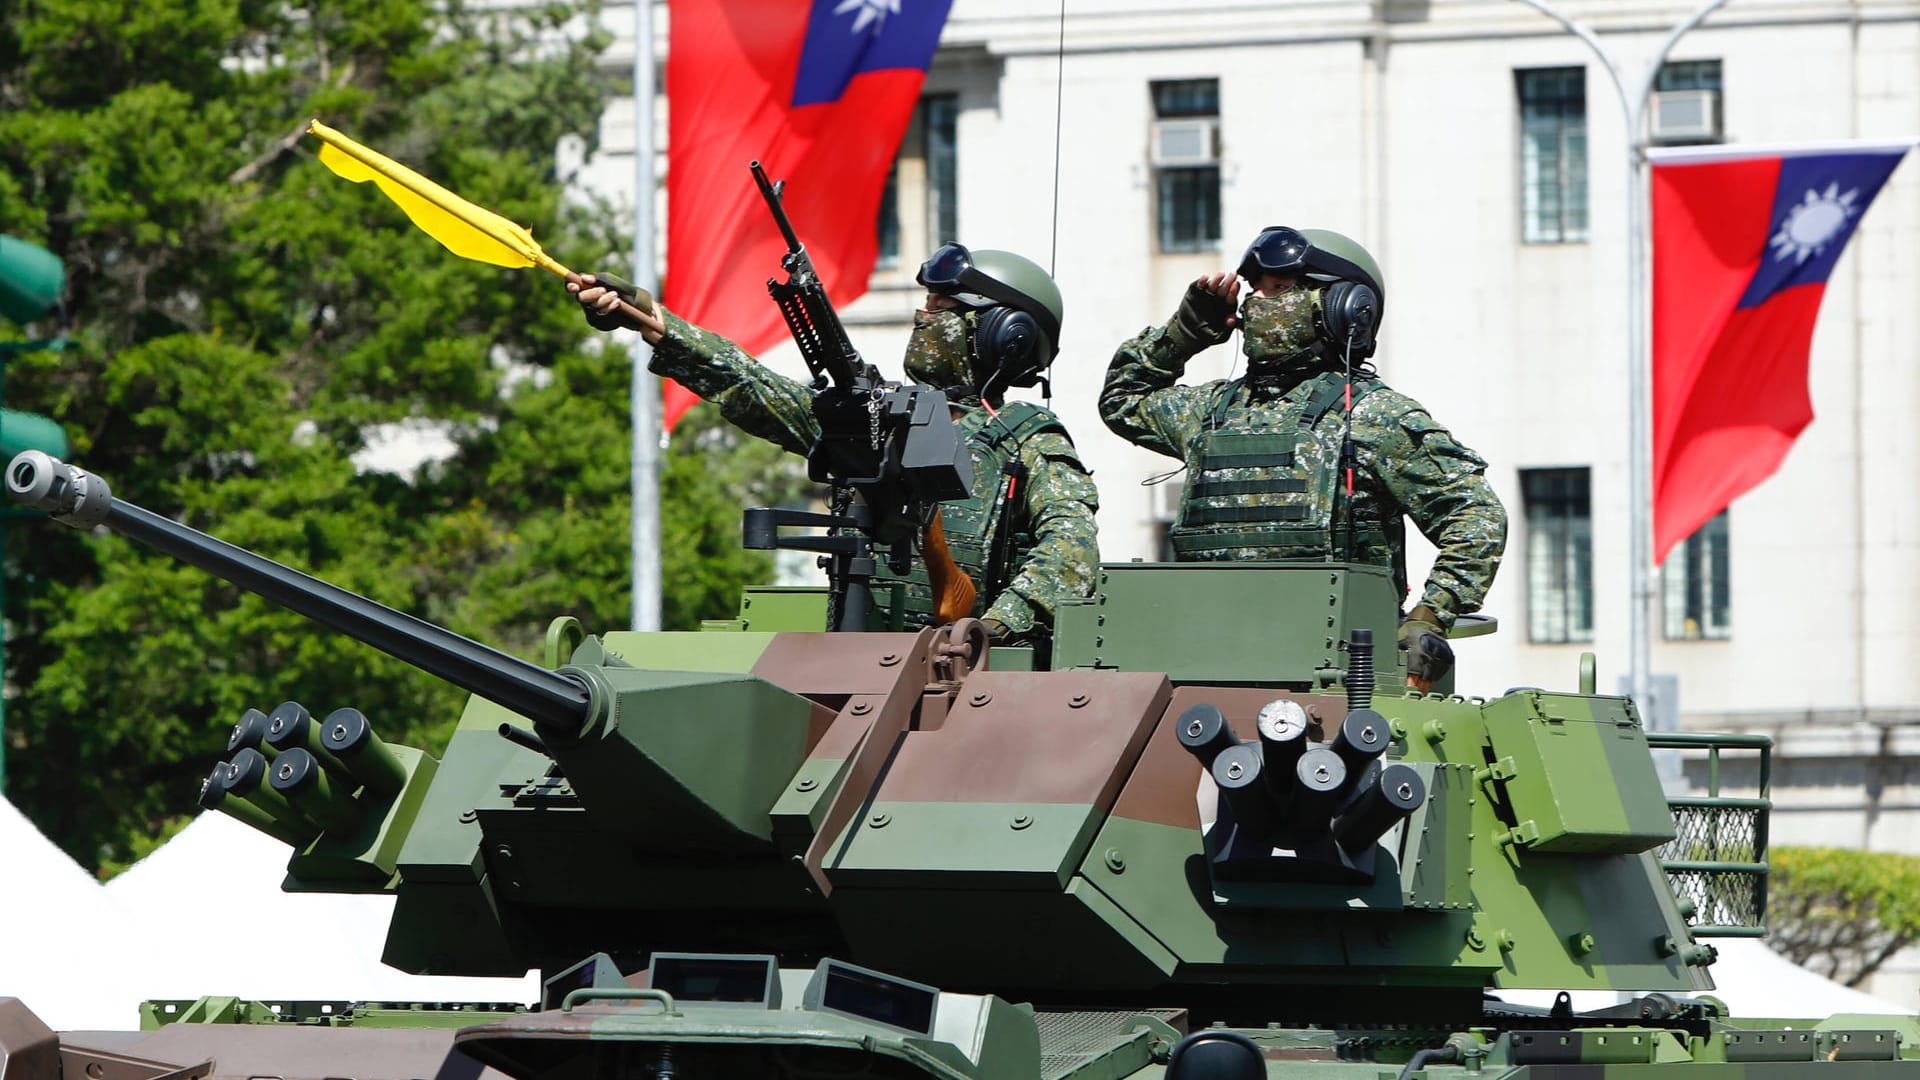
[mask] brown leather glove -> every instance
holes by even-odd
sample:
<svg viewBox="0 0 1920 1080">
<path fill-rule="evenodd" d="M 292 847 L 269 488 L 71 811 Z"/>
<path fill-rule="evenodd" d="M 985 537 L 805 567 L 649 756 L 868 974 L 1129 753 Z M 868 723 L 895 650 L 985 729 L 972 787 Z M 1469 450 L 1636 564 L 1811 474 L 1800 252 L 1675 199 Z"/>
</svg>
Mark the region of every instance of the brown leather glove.
<svg viewBox="0 0 1920 1080">
<path fill-rule="evenodd" d="M 997 644 L 1003 644 L 1009 641 L 1012 636 L 1012 632 L 1006 624 L 998 619 L 989 617 L 981 620 L 983 626 L 987 631 L 990 641 Z"/>
<path fill-rule="evenodd" d="M 1425 692 L 1450 671 L 1454 664 L 1454 655 L 1436 613 L 1423 604 L 1415 606 L 1403 619 L 1398 632 L 1398 647 L 1407 654 L 1408 685 Z"/>
<path fill-rule="evenodd" d="M 1227 341 L 1231 334 L 1227 321 L 1234 311 L 1234 306 L 1230 301 L 1196 282 L 1189 286 L 1170 324 L 1170 333 L 1196 351 Z"/>
</svg>

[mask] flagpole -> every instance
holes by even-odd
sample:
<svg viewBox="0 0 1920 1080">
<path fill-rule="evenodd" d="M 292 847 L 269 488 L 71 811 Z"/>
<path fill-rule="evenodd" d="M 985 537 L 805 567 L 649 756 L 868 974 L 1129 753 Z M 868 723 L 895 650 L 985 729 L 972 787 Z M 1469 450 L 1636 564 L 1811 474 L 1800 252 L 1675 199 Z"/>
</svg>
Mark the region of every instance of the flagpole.
<svg viewBox="0 0 1920 1080">
<path fill-rule="evenodd" d="M 630 389 L 631 443 L 631 626 L 638 631 L 660 630 L 661 606 L 659 474 L 660 438 L 660 381 L 648 369 L 652 349 L 638 332 L 633 335 Z M 635 217 L 633 282 L 656 296 L 655 241 L 654 48 L 651 0 L 635 0 L 633 79 L 635 118 Z"/>
<path fill-rule="evenodd" d="M 1650 619 L 1654 599 L 1651 547 L 1650 326 L 1647 259 L 1648 173 L 1645 111 L 1660 69 L 1678 39 L 1728 0 L 1706 0 L 1692 15 L 1672 29 L 1648 65 L 1633 94 L 1629 95 L 1619 66 L 1590 29 L 1554 9 L 1546 0 L 1521 0 L 1551 18 L 1591 48 L 1610 77 L 1619 98 L 1626 124 L 1629 376 L 1630 622 L 1630 695 L 1650 728 Z"/>
</svg>

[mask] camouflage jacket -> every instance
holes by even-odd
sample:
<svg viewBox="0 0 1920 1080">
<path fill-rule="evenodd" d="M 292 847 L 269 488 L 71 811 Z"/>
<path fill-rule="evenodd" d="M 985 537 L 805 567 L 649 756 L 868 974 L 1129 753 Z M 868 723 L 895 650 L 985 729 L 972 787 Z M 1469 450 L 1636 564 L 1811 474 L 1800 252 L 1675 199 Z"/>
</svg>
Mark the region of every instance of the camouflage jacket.
<svg viewBox="0 0 1920 1080">
<path fill-rule="evenodd" d="M 979 596 L 975 614 L 1004 622 L 1017 640 L 1049 636 L 1059 600 L 1091 595 L 1099 561 L 1095 520 L 1098 501 L 1095 485 L 1058 420 L 1038 406 L 1023 406 L 1045 415 L 1043 423 L 1023 425 L 1033 432 L 1009 445 L 996 438 L 998 421 L 983 408 L 960 406 L 956 426 L 970 449 L 974 475 L 972 500 L 943 505 L 942 524 L 958 561 L 1000 524 L 967 512 L 967 508 L 994 504 L 999 486 L 1005 483 L 1000 459 L 1014 456 L 1028 469 L 1012 555 L 1005 586 L 996 597 Z M 806 454 L 819 434 L 808 385 L 765 368 L 728 339 L 662 310 L 668 330 L 653 350 L 650 371 L 673 379 L 720 408 L 724 417 L 738 428 L 798 454 Z"/>
<path fill-rule="evenodd" d="M 1222 380 L 1195 386 L 1175 385 L 1195 350 L 1171 328 L 1149 328 L 1117 349 L 1100 396 L 1100 415 L 1112 430 L 1133 443 L 1185 462 L 1190 482 L 1183 493 L 1180 525 L 1195 533 L 1212 529 L 1226 537 L 1248 534 L 1247 521 L 1263 525 L 1284 519 L 1287 527 L 1269 531 L 1332 538 L 1339 452 L 1346 425 L 1338 402 L 1315 401 L 1315 391 L 1338 382 L 1309 375 L 1291 385 Z M 1356 382 L 1351 428 L 1356 460 L 1355 488 L 1348 516 L 1358 561 L 1390 561 L 1404 591 L 1404 515 L 1439 549 L 1419 602 L 1433 609 L 1447 627 L 1461 614 L 1477 610 L 1491 585 L 1505 547 L 1507 512 L 1484 478 L 1485 460 L 1456 440 L 1414 400 L 1370 379 Z M 1325 554 L 1333 540 L 1321 539 L 1316 547 L 1279 541 L 1248 547 L 1219 546 L 1192 557 L 1241 559 L 1288 558 Z M 1219 445 L 1246 436 L 1280 436 L 1288 448 L 1260 447 L 1265 457 L 1221 455 Z M 1241 460 L 1257 460 L 1273 469 L 1231 467 Z M 1297 507 L 1289 515 L 1278 512 L 1283 501 Z"/>
</svg>

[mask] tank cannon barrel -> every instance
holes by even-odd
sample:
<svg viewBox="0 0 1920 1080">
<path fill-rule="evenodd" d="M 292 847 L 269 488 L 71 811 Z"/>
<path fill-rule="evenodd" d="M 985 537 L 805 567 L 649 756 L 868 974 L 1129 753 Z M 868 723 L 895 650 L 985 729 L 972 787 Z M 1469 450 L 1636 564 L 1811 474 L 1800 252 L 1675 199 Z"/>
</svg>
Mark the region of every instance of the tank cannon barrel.
<svg viewBox="0 0 1920 1080">
<path fill-rule="evenodd" d="M 15 502 L 48 513 L 53 519 L 83 530 L 99 525 L 212 574 L 550 728 L 571 732 L 585 726 L 593 705 L 586 685 L 297 571 L 112 496 L 105 480 L 37 450 L 16 455 L 6 470 L 6 491 Z"/>
</svg>

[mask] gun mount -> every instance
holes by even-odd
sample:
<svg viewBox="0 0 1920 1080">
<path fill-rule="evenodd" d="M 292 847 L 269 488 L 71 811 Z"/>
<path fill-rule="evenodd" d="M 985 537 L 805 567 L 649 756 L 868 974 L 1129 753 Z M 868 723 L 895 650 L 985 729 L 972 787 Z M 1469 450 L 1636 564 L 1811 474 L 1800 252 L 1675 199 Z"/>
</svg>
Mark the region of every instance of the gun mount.
<svg viewBox="0 0 1920 1080">
<path fill-rule="evenodd" d="M 290 844 L 289 887 L 395 895 L 384 959 L 408 972 L 487 975 L 541 969 L 549 990 L 539 1013 L 482 1015 L 385 1072 L 251 1065 L 249 1075 L 432 1076 L 455 1049 L 505 1076 L 559 1080 L 606 1070 L 643 1077 L 855 1073 L 963 1080 L 1106 1080 L 1168 1071 L 1188 1080 L 1388 1067 L 1435 1077 L 1628 1062 L 1661 1070 L 1762 1059 L 1848 1073 L 1920 1041 L 1911 1016 L 1826 1031 L 1733 1021 L 1709 998 L 1710 933 L 1754 934 L 1764 922 L 1764 800 L 1668 807 L 1634 703 L 1595 693 L 1590 668 L 1574 690 L 1524 689 L 1490 699 L 1406 691 L 1404 662 L 1371 644 L 1392 641 L 1398 606 L 1388 570 L 1330 563 L 1103 565 L 1095 596 L 1060 610 L 1050 671 L 1007 670 L 972 620 L 912 633 L 804 633 L 765 619 L 731 633 L 587 633 L 570 619 L 555 620 L 542 668 L 409 618 L 121 502 L 84 470 L 26 455 L 7 470 L 9 493 L 75 524 L 122 531 L 436 674 L 474 695 L 440 756 L 384 742 L 351 702 L 288 703 L 243 714 L 200 799 Z M 1485 994 L 1516 988 L 1629 991 L 1646 996 L 1598 1014 L 1490 1003 Z M 392 1019 L 370 1006 L 339 1021 L 373 1028 Z M 791 612 L 792 627 L 818 627 L 819 606 Z M 1719 815 L 1677 835 L 1676 813 Z"/>
</svg>

